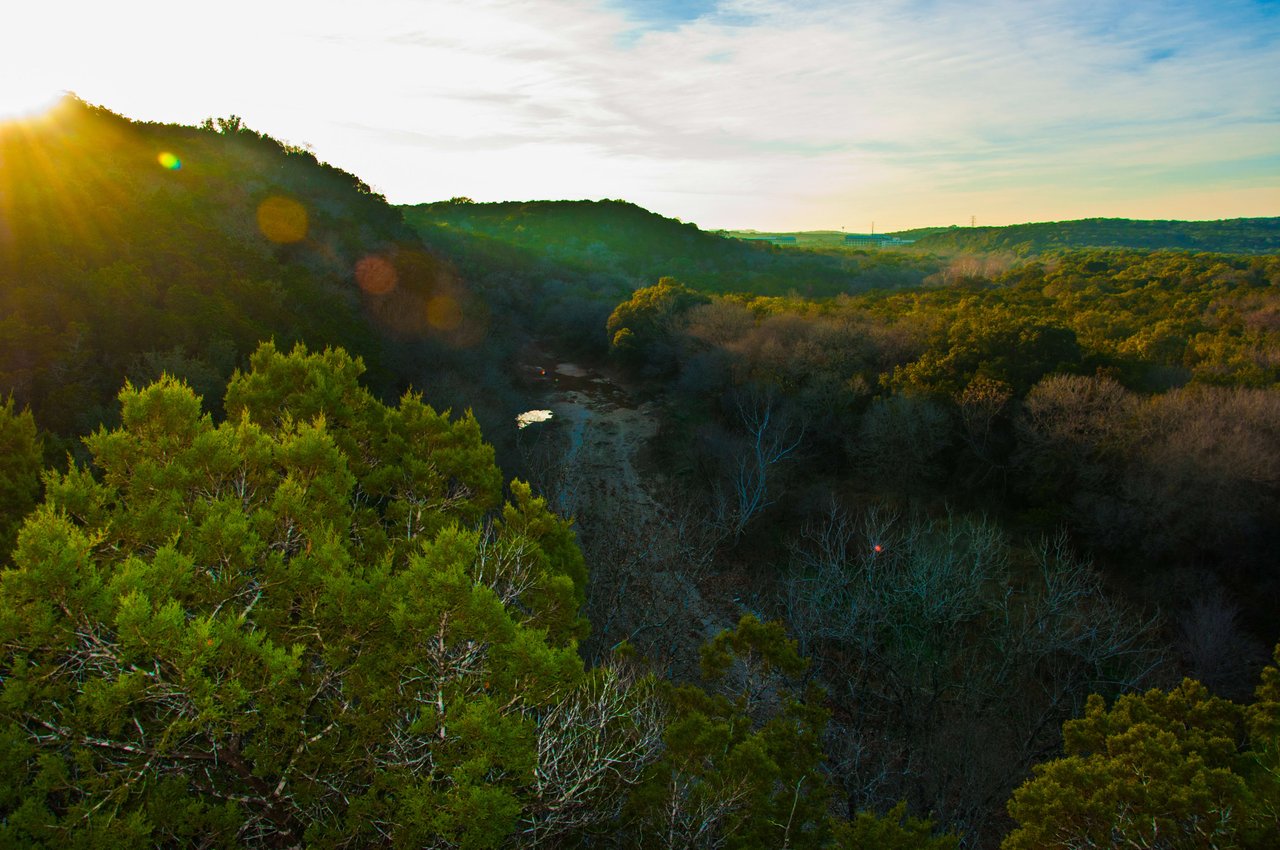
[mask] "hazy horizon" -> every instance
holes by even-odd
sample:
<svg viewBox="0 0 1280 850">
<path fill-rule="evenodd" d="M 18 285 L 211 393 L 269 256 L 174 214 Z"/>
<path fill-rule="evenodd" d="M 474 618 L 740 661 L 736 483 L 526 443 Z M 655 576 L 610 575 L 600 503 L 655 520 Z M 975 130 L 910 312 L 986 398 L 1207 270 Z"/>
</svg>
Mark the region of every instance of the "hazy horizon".
<svg viewBox="0 0 1280 850">
<path fill-rule="evenodd" d="M 1039 3 L 891 0 L 869 5 L 771 0 L 480 0 L 463 8 L 436 0 L 380 0 L 358 8 L 331 0 L 264 4 L 230 0 L 214 17 L 188 5 L 144 1 L 108 6 L 71 0 L 14 9 L 0 40 L 0 114 L 12 114 L 33 98 L 63 89 L 134 119 L 188 123 L 238 113 L 250 127 L 314 150 L 318 158 L 355 173 L 395 203 L 431 202 L 463 195 L 479 200 L 621 198 L 708 229 L 806 230 L 891 231 L 933 226 L 997 225 L 1100 217 L 1196 221 L 1280 214 L 1280 11 L 1276 2 Z"/>
</svg>

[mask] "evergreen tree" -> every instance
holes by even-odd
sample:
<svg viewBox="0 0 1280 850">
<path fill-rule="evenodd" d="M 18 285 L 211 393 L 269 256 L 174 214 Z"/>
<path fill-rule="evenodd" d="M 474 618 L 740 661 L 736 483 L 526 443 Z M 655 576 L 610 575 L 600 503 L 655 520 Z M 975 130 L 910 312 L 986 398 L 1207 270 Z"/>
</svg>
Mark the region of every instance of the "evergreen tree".
<svg viewBox="0 0 1280 850">
<path fill-rule="evenodd" d="M 578 616 L 585 572 L 570 529 L 517 481 L 505 505 L 490 450 L 469 415 L 452 421 L 411 395 L 387 408 L 358 385 L 362 364 L 340 352 L 282 354 L 265 344 L 227 390 L 228 421 L 215 425 L 189 388 L 172 379 L 120 392 L 122 426 L 87 437 L 93 465 L 48 476 L 46 499 L 21 530 L 14 566 L 0 577 L 0 844 L 62 847 L 359 845 L 389 843 L 428 847 L 495 847 L 515 836 L 550 841 L 612 817 L 625 787 L 657 753 L 659 722 L 648 684 L 607 669 L 585 672 L 575 646 L 586 625 Z"/>
<path fill-rule="evenodd" d="M 1019 826 L 1003 842 L 1003 849 L 1099 847 L 1171 848 L 1271 848 L 1280 834 L 1280 768 L 1276 718 L 1280 713 L 1280 671 L 1274 665 L 1266 670 L 1254 704 L 1245 708 L 1211 695 L 1201 683 L 1188 679 L 1169 692 L 1155 690 L 1121 697 L 1108 709 L 1102 697 L 1091 696 L 1084 716 L 1064 724 L 1064 757 L 1038 766 L 1034 777 L 1016 791 L 1007 808 Z"/>
<path fill-rule="evenodd" d="M 42 463 L 42 443 L 30 411 L 16 412 L 14 402 L 11 396 L 0 407 L 0 564 L 7 563 L 16 538 L 16 533 L 24 517 L 36 504 L 39 492 Z"/>
</svg>

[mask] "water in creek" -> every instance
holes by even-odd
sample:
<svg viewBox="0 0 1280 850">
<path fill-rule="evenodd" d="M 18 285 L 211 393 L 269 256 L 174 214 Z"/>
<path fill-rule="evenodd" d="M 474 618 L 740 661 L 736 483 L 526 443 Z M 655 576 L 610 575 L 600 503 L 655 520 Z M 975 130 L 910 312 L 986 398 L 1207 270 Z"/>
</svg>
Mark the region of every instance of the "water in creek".
<svg viewBox="0 0 1280 850">
<path fill-rule="evenodd" d="M 553 411 L 546 409 L 537 409 L 523 412 L 516 416 L 515 420 L 517 429 L 523 429 L 532 424 L 549 421 L 554 417 Z"/>
<path fill-rule="evenodd" d="M 545 352 L 534 349 L 521 368 L 540 392 L 539 405 L 518 415 L 515 424 L 520 429 L 556 428 L 563 435 L 563 454 L 557 462 L 583 480 L 589 488 L 625 486 L 632 498 L 645 498 L 633 465 L 633 458 L 638 448 L 653 435 L 656 425 L 650 404 L 638 405 L 624 388 L 610 378 L 588 367 L 572 362 L 559 362 Z"/>
<path fill-rule="evenodd" d="M 570 362 L 560 362 L 553 365 L 526 364 L 521 368 L 543 392 L 541 400 L 546 407 L 524 411 L 515 418 L 516 427 L 523 430 L 533 424 L 544 423 L 557 419 L 564 421 L 570 428 L 570 456 L 575 455 L 580 448 L 584 430 L 588 423 L 601 424 L 618 417 L 630 419 L 639 411 L 626 391 L 611 379 L 578 364 Z M 640 416 L 647 418 L 647 411 Z"/>
</svg>

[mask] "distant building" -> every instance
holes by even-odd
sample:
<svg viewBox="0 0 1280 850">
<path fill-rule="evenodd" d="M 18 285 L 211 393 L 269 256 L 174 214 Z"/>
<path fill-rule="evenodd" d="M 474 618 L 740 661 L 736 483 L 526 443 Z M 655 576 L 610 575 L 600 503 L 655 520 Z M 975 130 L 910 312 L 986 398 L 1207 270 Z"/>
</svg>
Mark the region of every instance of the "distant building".
<svg viewBox="0 0 1280 850">
<path fill-rule="evenodd" d="M 773 244 L 796 244 L 797 240 L 794 235 L 761 235 L 757 236 L 739 236 L 738 238 L 744 241 L 762 241 L 769 242 Z"/>
<path fill-rule="evenodd" d="M 878 248 L 903 246 L 913 244 L 914 240 L 905 240 L 882 234 L 845 234 L 844 242 L 846 246 Z"/>
</svg>

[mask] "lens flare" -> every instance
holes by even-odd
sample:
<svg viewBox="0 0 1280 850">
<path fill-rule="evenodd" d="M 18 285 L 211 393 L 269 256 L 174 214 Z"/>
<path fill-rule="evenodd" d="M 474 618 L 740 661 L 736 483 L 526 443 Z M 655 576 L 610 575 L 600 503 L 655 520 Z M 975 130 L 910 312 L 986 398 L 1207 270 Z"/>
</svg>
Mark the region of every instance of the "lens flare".
<svg viewBox="0 0 1280 850">
<path fill-rule="evenodd" d="M 428 303 L 426 309 L 428 321 L 433 328 L 444 331 L 451 331 L 457 329 L 462 322 L 463 318 L 461 307 L 455 299 L 446 295 L 442 295 L 431 298 Z"/>
<path fill-rule="evenodd" d="M 181 160 L 171 152 L 165 151 L 158 155 L 157 160 L 162 167 L 168 170 L 178 170 L 182 168 Z"/>
<path fill-rule="evenodd" d="M 264 200 L 257 209 L 257 222 L 259 229 L 266 238 L 273 242 L 281 244 L 298 242 L 306 238 L 308 231 L 308 213 L 303 205 L 294 200 L 279 196 L 271 196 Z"/>
<path fill-rule="evenodd" d="M 391 262 L 381 256 L 371 255 L 363 258 L 356 263 L 355 272 L 357 283 L 364 292 L 373 295 L 384 295 L 392 291 L 398 283 L 398 274 Z"/>
</svg>

